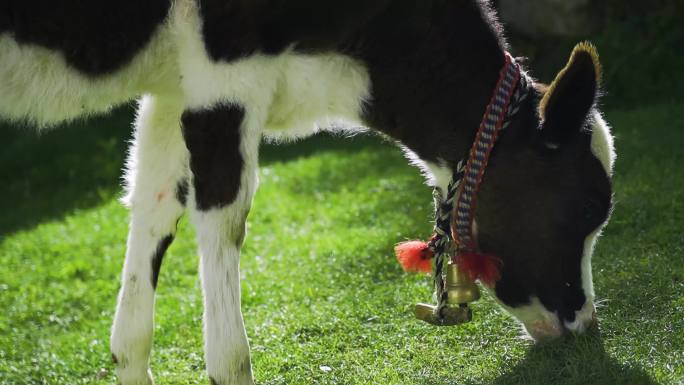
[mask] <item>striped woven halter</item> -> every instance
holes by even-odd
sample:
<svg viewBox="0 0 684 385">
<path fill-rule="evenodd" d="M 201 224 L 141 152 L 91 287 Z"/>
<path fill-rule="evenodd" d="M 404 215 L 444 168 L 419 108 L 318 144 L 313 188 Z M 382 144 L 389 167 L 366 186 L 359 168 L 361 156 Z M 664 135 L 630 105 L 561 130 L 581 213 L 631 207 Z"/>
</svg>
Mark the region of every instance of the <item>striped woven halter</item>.
<svg viewBox="0 0 684 385">
<path fill-rule="evenodd" d="M 460 270 L 466 272 L 473 280 L 477 279 L 492 287 L 499 277 L 500 260 L 495 257 L 480 253 L 475 236 L 472 231 L 478 191 L 482 182 L 489 157 L 500 132 L 507 127 L 528 94 L 527 79 L 514 59 L 506 51 L 504 64 L 499 74 L 499 78 L 468 155 L 458 163 L 447 189 L 446 194 L 437 186 L 432 193 L 435 201 L 435 224 L 432 237 L 428 242 L 412 241 L 399 244 L 396 248 L 397 257 L 406 271 L 432 272 L 439 306 L 445 306 L 445 297 L 443 277 L 444 262 L 449 259 L 458 264 Z M 434 257 L 434 264 L 430 263 Z"/>
</svg>

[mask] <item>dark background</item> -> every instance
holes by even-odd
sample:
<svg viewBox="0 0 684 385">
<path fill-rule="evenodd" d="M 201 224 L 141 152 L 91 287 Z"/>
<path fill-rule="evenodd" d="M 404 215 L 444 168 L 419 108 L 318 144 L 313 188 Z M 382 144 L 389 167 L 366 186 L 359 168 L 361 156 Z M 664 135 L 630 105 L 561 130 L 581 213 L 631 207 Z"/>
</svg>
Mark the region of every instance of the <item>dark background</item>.
<svg viewBox="0 0 684 385">
<path fill-rule="evenodd" d="M 603 103 L 605 108 L 628 108 L 642 105 L 681 99 L 684 94 L 684 1 L 666 0 L 641 1 L 629 0 L 526 0 L 495 0 L 495 4 L 505 25 L 515 55 L 527 56 L 534 75 L 543 82 L 550 82 L 556 73 L 563 65 L 572 48 L 578 41 L 589 40 L 597 46 L 604 69 L 604 94 Z"/>
</svg>

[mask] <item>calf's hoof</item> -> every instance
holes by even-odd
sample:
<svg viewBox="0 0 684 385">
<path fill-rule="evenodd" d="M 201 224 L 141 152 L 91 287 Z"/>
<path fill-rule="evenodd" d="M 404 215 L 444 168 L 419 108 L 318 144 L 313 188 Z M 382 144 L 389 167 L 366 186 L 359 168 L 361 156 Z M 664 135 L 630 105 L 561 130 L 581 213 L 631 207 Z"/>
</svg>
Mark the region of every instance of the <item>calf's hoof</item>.
<svg viewBox="0 0 684 385">
<path fill-rule="evenodd" d="M 255 385 L 255 381 L 251 378 L 251 374 L 249 377 L 241 380 L 237 380 L 241 382 L 232 382 L 233 380 L 228 381 L 220 382 L 216 380 L 212 377 L 210 375 L 209 379 L 210 385 L 230 385 L 234 384 L 239 385 Z"/>
<path fill-rule="evenodd" d="M 154 385 L 153 377 L 150 369 L 139 371 L 135 371 L 124 369 L 117 368 L 116 371 L 117 378 L 120 385 Z"/>
<path fill-rule="evenodd" d="M 218 366 L 218 367 L 209 368 L 208 372 L 210 384 L 213 385 L 254 385 L 254 383 L 249 356 L 248 354 L 240 359 L 234 360 L 229 360 L 228 364 Z"/>
</svg>

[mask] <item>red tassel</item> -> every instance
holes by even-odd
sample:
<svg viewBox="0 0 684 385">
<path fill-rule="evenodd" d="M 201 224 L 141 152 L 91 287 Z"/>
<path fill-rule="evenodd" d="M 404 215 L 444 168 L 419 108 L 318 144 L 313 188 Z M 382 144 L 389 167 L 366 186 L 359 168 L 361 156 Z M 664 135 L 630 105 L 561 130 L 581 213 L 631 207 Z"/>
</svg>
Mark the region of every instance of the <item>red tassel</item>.
<svg viewBox="0 0 684 385">
<path fill-rule="evenodd" d="M 431 261 L 434 255 L 426 242 L 420 241 L 409 241 L 407 242 L 400 243 L 395 246 L 395 253 L 397 258 L 403 269 L 407 272 L 415 272 L 430 273 L 432 270 L 432 263 Z"/>
<path fill-rule="evenodd" d="M 491 287 L 493 287 L 496 282 L 500 277 L 499 269 L 501 264 L 501 260 L 493 256 L 472 252 L 462 252 L 456 256 L 456 262 L 458 265 L 460 270 L 466 272 L 473 280 L 478 279 L 483 283 Z"/>
</svg>

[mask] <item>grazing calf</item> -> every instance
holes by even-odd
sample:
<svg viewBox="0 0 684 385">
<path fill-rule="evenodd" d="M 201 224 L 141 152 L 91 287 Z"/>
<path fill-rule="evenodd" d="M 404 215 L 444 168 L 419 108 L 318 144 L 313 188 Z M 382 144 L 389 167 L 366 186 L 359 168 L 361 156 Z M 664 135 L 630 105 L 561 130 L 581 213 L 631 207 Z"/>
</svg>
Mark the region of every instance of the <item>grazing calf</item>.
<svg viewBox="0 0 684 385">
<path fill-rule="evenodd" d="M 240 307 L 239 253 L 245 234 L 245 220 L 257 185 L 258 149 L 261 138 L 298 138 L 342 122 L 348 126 L 363 125 L 396 139 L 439 191 L 445 192 L 461 158 L 469 150 L 507 56 L 501 29 L 485 0 L 352 0 L 347 2 L 234 0 L 63 1 L 26 0 L 4 2 L 0 9 L 0 117 L 32 123 L 40 127 L 103 111 L 140 95 L 134 141 L 127 165 L 127 202 L 131 209 L 130 233 L 110 348 L 122 384 L 152 384 L 149 357 L 152 342 L 154 293 L 164 252 L 173 240 L 178 219 L 187 208 L 197 230 L 204 297 L 204 329 L 206 368 L 213 384 L 252 384 L 250 355 Z M 614 156 L 610 132 L 595 107 L 600 78 L 599 60 L 592 46 L 581 44 L 548 90 L 536 85 L 523 71 L 517 89 L 527 95 L 491 153 L 485 181 L 480 189 L 473 227 L 481 250 L 501 260 L 500 278 L 489 287 L 505 309 L 518 318 L 535 338 L 560 336 L 565 330 L 584 331 L 594 311 L 590 260 L 594 243 L 608 217 L 611 205 L 610 173 Z"/>
</svg>

